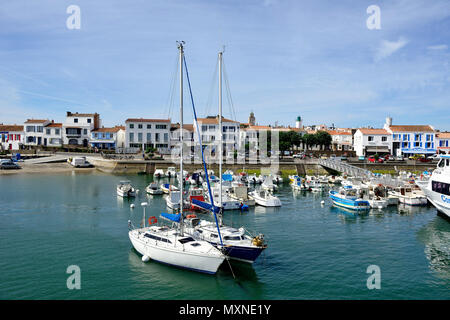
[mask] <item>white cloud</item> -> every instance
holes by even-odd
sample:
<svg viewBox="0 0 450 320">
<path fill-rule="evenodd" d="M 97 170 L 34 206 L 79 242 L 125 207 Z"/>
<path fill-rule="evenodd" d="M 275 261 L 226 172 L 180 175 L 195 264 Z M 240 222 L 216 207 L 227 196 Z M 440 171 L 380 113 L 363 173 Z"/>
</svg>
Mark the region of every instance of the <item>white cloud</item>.
<svg viewBox="0 0 450 320">
<path fill-rule="evenodd" d="M 403 47 L 409 42 L 407 39 L 403 38 L 399 38 L 399 40 L 395 41 L 382 40 L 382 41 L 376 52 L 375 56 L 375 60 L 377 61 L 381 60 L 390 56 L 394 53 L 399 50 Z"/>
<path fill-rule="evenodd" d="M 438 45 L 428 46 L 427 49 L 432 50 L 444 50 L 448 49 L 448 46 L 444 44 L 440 44 L 442 45 Z"/>
</svg>

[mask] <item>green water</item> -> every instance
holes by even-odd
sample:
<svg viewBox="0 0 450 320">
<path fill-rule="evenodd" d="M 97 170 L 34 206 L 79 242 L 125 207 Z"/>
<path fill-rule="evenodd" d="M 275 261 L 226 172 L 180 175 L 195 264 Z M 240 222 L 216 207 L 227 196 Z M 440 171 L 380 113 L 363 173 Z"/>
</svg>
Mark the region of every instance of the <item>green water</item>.
<svg viewBox="0 0 450 320">
<path fill-rule="evenodd" d="M 400 213 L 395 208 L 358 215 L 333 207 L 326 196 L 309 193 L 293 193 L 288 184 L 284 185 L 278 194 L 284 206 L 280 208 L 257 207 L 245 213 L 226 212 L 225 221 L 265 234 L 270 246 L 252 266 L 240 263 L 231 264 L 238 281 L 234 281 L 227 265 L 223 264 L 215 276 L 207 275 L 179 269 L 153 262 L 143 263 L 129 242 L 127 222 L 130 218 L 136 226 L 142 214 L 139 204 L 148 200 L 152 216 L 165 211 L 165 203 L 161 196 L 147 196 L 143 191 L 152 178 L 147 176 L 116 176 L 95 174 L 41 175 L 20 175 L 0 176 L 0 299 L 450 299 L 450 223 L 437 215 L 433 207 L 406 209 Z M 136 199 L 128 201 L 117 197 L 115 192 L 116 184 L 122 179 L 130 179 L 140 191 Z M 65 284 L 69 275 L 65 272 L 69 265 L 79 265 L 81 272 L 81 290 L 69 290 Z M 381 272 L 381 290 L 369 290 L 365 284 L 370 275 L 365 272 L 369 265 L 379 265 Z M 130 209 L 131 202 L 136 204 L 135 209 Z"/>
</svg>

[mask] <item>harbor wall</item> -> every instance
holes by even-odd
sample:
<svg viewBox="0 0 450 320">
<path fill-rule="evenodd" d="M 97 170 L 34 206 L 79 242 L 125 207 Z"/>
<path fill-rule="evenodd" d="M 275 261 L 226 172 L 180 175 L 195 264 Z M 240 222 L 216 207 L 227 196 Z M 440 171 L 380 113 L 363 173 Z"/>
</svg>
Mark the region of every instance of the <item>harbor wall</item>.
<svg viewBox="0 0 450 320">
<path fill-rule="evenodd" d="M 106 173 L 121 174 L 153 174 L 157 168 L 165 170 L 169 167 L 176 167 L 179 171 L 179 166 L 170 161 L 156 160 L 113 160 L 98 158 L 87 159 L 99 170 Z M 282 174 L 283 173 L 303 175 L 307 174 L 312 175 L 336 174 L 336 172 L 331 172 L 317 164 L 317 159 L 311 159 L 307 160 L 283 161 L 279 163 L 277 173 Z M 434 169 L 436 165 L 432 163 L 410 163 L 404 162 L 402 163 L 349 163 L 355 166 L 373 171 L 421 171 Z M 256 163 L 236 164 L 223 163 L 223 170 L 242 171 L 243 169 L 247 171 L 258 170 L 270 170 L 270 166 L 266 164 Z M 183 163 L 183 169 L 191 173 L 196 170 L 203 169 L 203 165 L 194 163 Z M 216 174 L 219 169 L 218 164 L 211 164 L 206 167 L 213 170 Z"/>
</svg>

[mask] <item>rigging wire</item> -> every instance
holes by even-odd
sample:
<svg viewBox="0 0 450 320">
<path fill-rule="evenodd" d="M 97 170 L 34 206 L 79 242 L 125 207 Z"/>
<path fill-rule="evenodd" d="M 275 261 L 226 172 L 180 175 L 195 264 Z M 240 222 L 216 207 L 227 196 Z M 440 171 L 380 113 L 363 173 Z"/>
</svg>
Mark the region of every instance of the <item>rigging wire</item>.
<svg viewBox="0 0 450 320">
<path fill-rule="evenodd" d="M 229 105 L 231 116 L 232 120 L 237 121 L 236 119 L 236 115 L 232 98 L 227 74 L 224 61 L 222 61 L 223 69 L 224 80 L 227 94 L 227 98 Z"/>
<path fill-rule="evenodd" d="M 214 95 L 215 97 L 216 84 L 218 79 L 217 74 L 218 72 L 218 68 L 219 60 L 217 59 L 215 68 L 212 79 L 211 80 L 211 85 L 206 103 L 205 110 L 205 117 L 207 117 L 210 109 L 212 105 L 213 101 L 212 102 Z"/>
<path fill-rule="evenodd" d="M 166 104 L 165 113 L 163 114 L 167 114 L 167 118 L 170 119 L 171 117 L 172 108 L 174 107 L 175 92 L 176 82 L 178 74 L 179 64 L 178 66 L 179 60 L 179 58 L 177 54 L 175 61 L 175 69 L 173 73 L 172 72 L 172 77 L 170 86 L 169 93 Z"/>
</svg>

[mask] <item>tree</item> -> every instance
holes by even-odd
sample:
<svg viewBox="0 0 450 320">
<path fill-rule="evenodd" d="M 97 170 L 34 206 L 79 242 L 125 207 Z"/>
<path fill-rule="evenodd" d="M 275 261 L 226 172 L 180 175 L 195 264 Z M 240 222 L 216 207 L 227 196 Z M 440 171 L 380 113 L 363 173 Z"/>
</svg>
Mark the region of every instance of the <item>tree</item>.
<svg viewBox="0 0 450 320">
<path fill-rule="evenodd" d="M 324 148 L 329 148 L 332 142 L 332 138 L 330 134 L 328 132 L 324 131 L 317 131 L 319 132 L 315 133 L 317 144 L 319 144 L 321 146 L 321 150 L 323 145 Z"/>
</svg>

